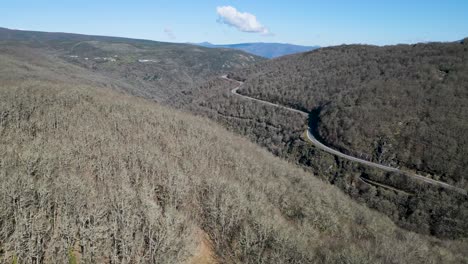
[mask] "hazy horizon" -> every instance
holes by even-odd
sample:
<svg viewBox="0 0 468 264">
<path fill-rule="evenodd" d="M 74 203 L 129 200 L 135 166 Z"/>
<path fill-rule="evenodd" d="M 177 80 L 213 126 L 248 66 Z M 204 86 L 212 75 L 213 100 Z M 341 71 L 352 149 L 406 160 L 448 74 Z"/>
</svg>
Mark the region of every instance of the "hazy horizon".
<svg viewBox="0 0 468 264">
<path fill-rule="evenodd" d="M 271 3 L 264 1 L 198 1 L 196 5 L 170 1 L 147 1 L 137 0 L 130 3 L 122 3 L 107 1 L 94 2 L 86 0 L 75 3 L 66 3 L 56 0 L 51 0 L 46 3 L 29 0 L 21 0 L 3 4 L 4 11 L 0 20 L 0 26 L 12 29 L 53 32 L 61 32 L 94 35 L 114 36 L 180 43 L 196 43 L 207 42 L 219 44 L 250 43 L 254 42 L 277 43 L 285 43 L 308 46 L 328 46 L 344 44 L 364 44 L 379 45 L 406 44 L 425 42 L 446 42 L 455 41 L 468 37 L 468 4 L 453 0 L 445 1 L 381 1 L 377 2 L 368 0 L 352 3 L 345 1 L 324 2 L 320 1 L 298 1 L 294 3 Z"/>
<path fill-rule="evenodd" d="M 35 32 L 54 33 L 58 33 L 73 34 L 94 36 L 111 37 L 122 38 L 137 39 L 160 42 L 180 44 L 209 44 L 219 46 L 226 45 L 249 44 L 254 44 L 258 43 L 265 44 L 280 44 L 301 46 L 310 47 L 326 47 L 344 45 L 361 45 L 382 46 L 401 45 L 399 44 L 408 45 L 422 43 L 438 42 L 443 43 L 447 43 L 460 41 L 468 37 L 468 34 L 467 36 L 452 40 L 439 41 L 437 40 L 419 41 L 403 43 L 380 44 L 364 43 L 360 42 L 352 43 L 341 43 L 330 45 L 305 44 L 301 44 L 289 42 L 285 42 L 263 41 L 241 42 L 234 42 L 222 43 L 214 42 L 206 40 L 199 42 L 180 42 L 176 40 L 164 40 L 144 38 L 126 36 L 122 35 L 96 34 L 91 34 L 84 32 L 77 32 L 57 31 L 39 30 L 35 30 L 23 28 L 11 28 L 0 25 L 0 28 L 4 28 L 9 30 L 30 31 Z"/>
</svg>

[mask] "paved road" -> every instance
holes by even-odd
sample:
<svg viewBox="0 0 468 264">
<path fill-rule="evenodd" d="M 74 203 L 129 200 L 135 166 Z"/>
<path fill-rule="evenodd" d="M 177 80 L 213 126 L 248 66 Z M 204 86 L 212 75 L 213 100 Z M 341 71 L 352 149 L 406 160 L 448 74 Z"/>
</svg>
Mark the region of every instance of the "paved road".
<svg viewBox="0 0 468 264">
<path fill-rule="evenodd" d="M 467 195 L 467 190 L 465 190 L 443 182 L 425 177 L 414 173 L 401 170 L 397 168 L 392 167 L 380 164 L 365 160 L 345 154 L 341 152 L 331 148 L 325 145 L 316 139 L 312 133 L 309 127 L 306 134 L 310 142 L 320 149 L 337 156 L 349 160 L 372 167 L 384 170 L 390 172 L 397 172 L 405 175 L 411 177 L 418 179 L 427 183 L 435 185 L 456 191 L 463 194 Z M 309 113 L 296 109 L 277 104 L 262 100 L 246 96 L 238 93 L 237 91 L 243 86 L 244 82 L 243 82 L 228 78 L 227 75 L 222 75 L 221 78 L 229 81 L 233 81 L 238 83 L 239 85 L 235 88 L 231 90 L 232 93 L 243 98 L 261 103 L 268 105 L 285 109 L 294 112 L 298 113 L 308 118 Z"/>
<path fill-rule="evenodd" d="M 269 105 L 276 107 L 285 109 L 289 111 L 295 112 L 303 115 L 307 117 L 308 117 L 309 114 L 306 112 L 292 108 L 273 103 L 254 98 L 250 97 L 240 94 L 237 92 L 239 88 L 241 88 L 244 83 L 233 79 L 229 79 L 226 74 L 220 77 L 226 80 L 237 82 L 239 85 L 235 88 L 231 90 L 231 93 L 237 95 L 246 99 Z"/>
</svg>

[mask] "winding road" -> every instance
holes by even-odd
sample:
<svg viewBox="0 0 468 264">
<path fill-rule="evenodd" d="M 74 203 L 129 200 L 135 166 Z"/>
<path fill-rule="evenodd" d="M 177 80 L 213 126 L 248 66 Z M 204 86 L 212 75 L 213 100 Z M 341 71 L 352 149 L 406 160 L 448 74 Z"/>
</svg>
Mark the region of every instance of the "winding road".
<svg viewBox="0 0 468 264">
<path fill-rule="evenodd" d="M 410 172 L 401 170 L 397 168 L 392 167 L 376 163 L 351 156 L 329 147 L 324 144 L 316 139 L 312 133 L 310 127 L 308 127 L 306 134 L 309 141 L 318 148 L 324 151 L 342 158 L 365 165 L 376 168 L 386 171 L 391 172 L 397 172 L 402 174 L 422 181 L 431 184 L 455 191 L 467 195 L 467 190 L 451 185 L 447 183 L 432 179 Z M 238 91 L 244 83 L 240 81 L 228 78 L 227 75 L 224 75 L 220 78 L 233 82 L 237 82 L 238 86 L 231 90 L 231 93 L 243 98 L 254 101 L 264 104 L 280 108 L 285 109 L 292 112 L 298 113 L 308 118 L 309 113 L 296 109 L 281 105 L 258 99 L 243 95 L 238 93 Z"/>
</svg>

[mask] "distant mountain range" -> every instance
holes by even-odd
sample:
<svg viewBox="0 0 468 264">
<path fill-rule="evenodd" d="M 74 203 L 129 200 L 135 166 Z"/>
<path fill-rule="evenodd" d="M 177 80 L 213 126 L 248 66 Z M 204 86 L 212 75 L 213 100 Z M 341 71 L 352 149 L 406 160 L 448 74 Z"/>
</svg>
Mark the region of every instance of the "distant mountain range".
<svg viewBox="0 0 468 264">
<path fill-rule="evenodd" d="M 244 51 L 255 55 L 260 56 L 267 58 L 274 58 L 286 55 L 297 53 L 304 52 L 320 48 L 319 46 L 303 46 L 290 44 L 276 43 L 250 43 L 232 44 L 218 45 L 207 42 L 201 43 L 195 43 L 195 45 L 211 48 L 223 48 L 236 49 Z"/>
</svg>

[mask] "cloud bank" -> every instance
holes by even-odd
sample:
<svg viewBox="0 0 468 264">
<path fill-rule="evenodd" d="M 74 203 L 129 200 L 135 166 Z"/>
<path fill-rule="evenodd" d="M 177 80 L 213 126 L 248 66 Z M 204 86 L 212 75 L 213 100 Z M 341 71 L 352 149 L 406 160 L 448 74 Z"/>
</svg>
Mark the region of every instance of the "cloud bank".
<svg viewBox="0 0 468 264">
<path fill-rule="evenodd" d="M 252 14 L 245 12 L 244 13 L 240 12 L 235 8 L 231 6 L 222 6 L 217 8 L 217 13 L 219 16 L 218 22 L 237 28 L 239 31 L 253 33 L 258 33 L 266 35 L 270 34 L 269 30 L 259 22 L 257 20 L 256 16 Z"/>
</svg>

